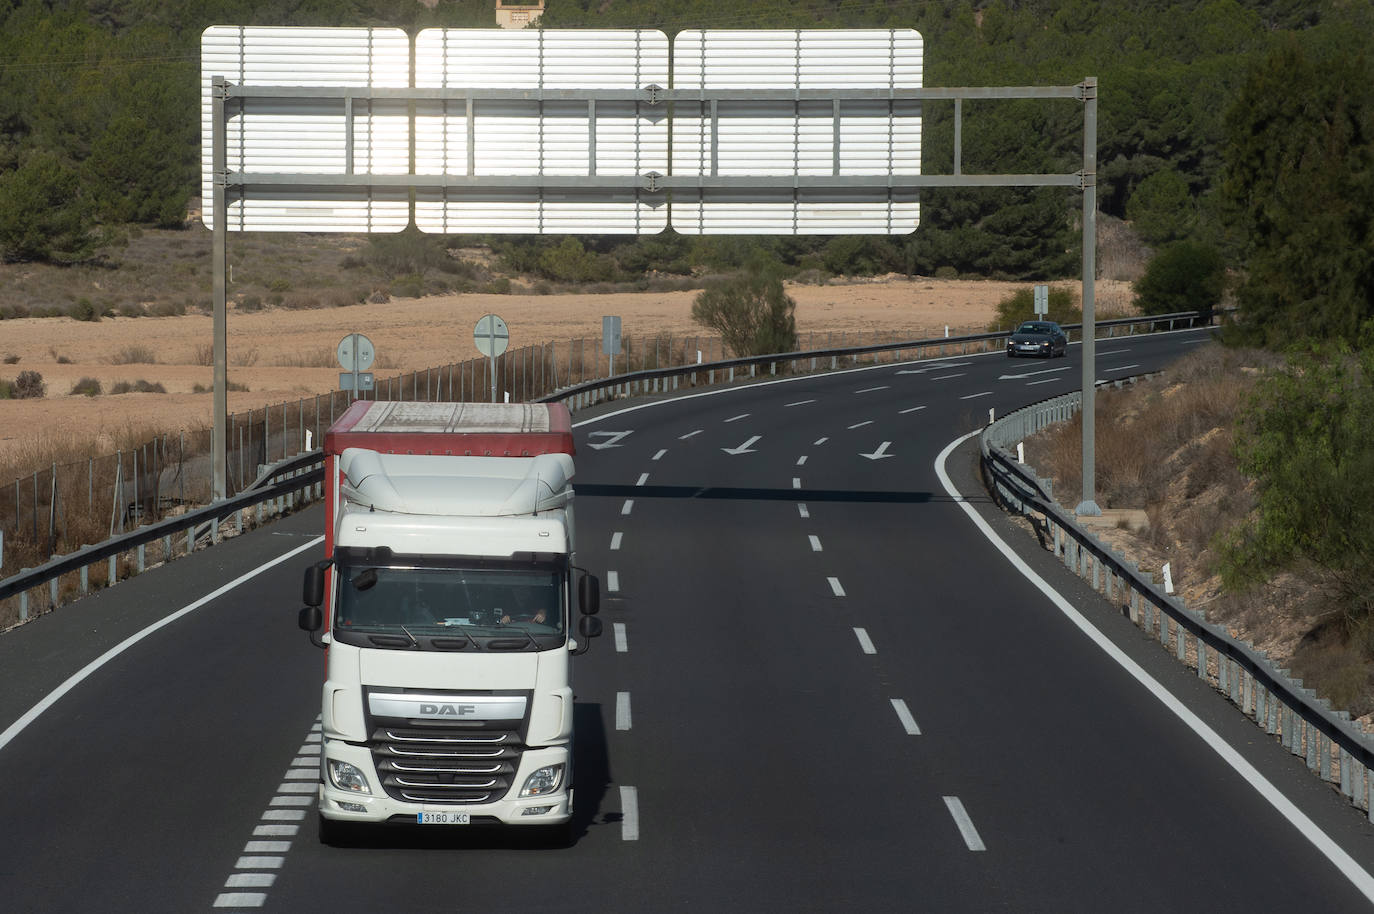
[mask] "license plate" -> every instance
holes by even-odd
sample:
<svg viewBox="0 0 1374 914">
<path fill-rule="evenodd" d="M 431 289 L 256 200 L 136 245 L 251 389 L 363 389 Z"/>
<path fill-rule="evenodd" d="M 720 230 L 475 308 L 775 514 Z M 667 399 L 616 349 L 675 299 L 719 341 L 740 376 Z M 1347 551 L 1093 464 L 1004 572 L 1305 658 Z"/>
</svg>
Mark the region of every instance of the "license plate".
<svg viewBox="0 0 1374 914">
<path fill-rule="evenodd" d="M 417 823 L 423 825 L 469 825 L 471 818 L 469 813 L 446 810 L 444 811 L 424 811 L 417 814 Z"/>
</svg>

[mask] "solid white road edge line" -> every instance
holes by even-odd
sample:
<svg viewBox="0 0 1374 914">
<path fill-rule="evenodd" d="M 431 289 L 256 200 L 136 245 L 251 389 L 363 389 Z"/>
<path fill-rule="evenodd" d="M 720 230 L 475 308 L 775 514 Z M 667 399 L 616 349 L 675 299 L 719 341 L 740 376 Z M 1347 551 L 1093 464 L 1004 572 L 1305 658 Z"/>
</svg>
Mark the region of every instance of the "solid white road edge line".
<svg viewBox="0 0 1374 914">
<path fill-rule="evenodd" d="M 945 447 L 936 459 L 935 470 L 948 495 L 955 501 L 996 549 L 1102 651 L 1142 685 L 1186 726 L 1194 732 L 1225 762 L 1259 793 L 1261 797 L 1286 819 L 1370 901 L 1374 903 L 1374 878 L 1242 756 L 1185 705 L 1096 628 L 1080 612 L 1027 565 L 1015 553 L 960 494 L 946 473 L 945 464 L 950 454 L 968 439 L 980 434 L 980 429 L 957 438 Z"/>
<path fill-rule="evenodd" d="M 959 798 L 952 796 L 945 796 L 943 799 L 961 834 L 967 846 L 970 851 L 985 851 L 986 847 Z"/>
<path fill-rule="evenodd" d="M 266 571 L 320 545 L 325 537 L 320 536 L 247 572 L 188 605 L 135 633 L 87 664 L 42 699 L 0 734 L 0 750 L 4 749 L 10 742 L 61 698 L 100 668 L 146 637 L 211 602 Z"/>
</svg>

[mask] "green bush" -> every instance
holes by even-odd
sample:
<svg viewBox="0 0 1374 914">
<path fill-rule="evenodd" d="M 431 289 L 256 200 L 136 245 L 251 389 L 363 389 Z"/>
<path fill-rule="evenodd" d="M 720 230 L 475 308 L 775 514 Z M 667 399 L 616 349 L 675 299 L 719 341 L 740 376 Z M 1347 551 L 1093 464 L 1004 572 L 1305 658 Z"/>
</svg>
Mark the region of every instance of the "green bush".
<svg viewBox="0 0 1374 914">
<path fill-rule="evenodd" d="M 989 332 L 1011 330 L 1023 322 L 1037 319 L 1034 309 L 1034 287 L 1023 287 L 997 304 L 997 318 L 987 328 Z M 1050 286 L 1048 293 L 1048 312 L 1045 319 L 1062 324 L 1081 323 L 1082 313 L 1074 294 L 1067 288 Z"/>
<path fill-rule="evenodd" d="M 82 377 L 79 381 L 75 382 L 72 387 L 70 393 L 73 395 L 81 394 L 89 397 L 99 396 L 102 392 L 102 386 L 99 380 L 91 377 Z"/>
<path fill-rule="evenodd" d="M 731 278 L 712 282 L 694 299 L 691 316 L 695 322 L 719 333 L 727 347 L 738 357 L 796 351 L 795 301 L 785 294 L 777 265 L 760 259 L 753 260 L 745 271 Z"/>
<path fill-rule="evenodd" d="M 261 310 L 263 306 L 262 298 L 258 295 L 248 294 L 239 299 L 236 305 L 237 310 L 243 312 L 253 312 Z"/>
<path fill-rule="evenodd" d="M 46 396 L 46 386 L 40 373 L 31 370 L 27 370 L 20 373 L 13 383 L 11 396 L 15 399 L 21 399 L 42 398 Z"/>
<path fill-rule="evenodd" d="M 1144 274 L 1135 286 L 1137 307 L 1143 314 L 1167 314 L 1197 310 L 1203 312 L 1204 319 L 1209 320 L 1213 309 L 1220 303 L 1226 287 L 1226 270 L 1221 253 L 1207 244 L 1185 241 L 1172 244 L 1160 251 L 1148 264 Z"/>
<path fill-rule="evenodd" d="M 109 391 L 113 394 L 140 393 L 153 393 L 166 394 L 166 388 L 159 382 L 149 382 L 143 379 L 134 382 L 124 381 L 116 382 Z"/>
<path fill-rule="evenodd" d="M 96 322 L 100 320 L 101 316 L 100 312 L 90 299 L 83 297 L 76 301 L 73 305 L 70 311 L 70 316 L 75 320 L 85 322 Z"/>
</svg>

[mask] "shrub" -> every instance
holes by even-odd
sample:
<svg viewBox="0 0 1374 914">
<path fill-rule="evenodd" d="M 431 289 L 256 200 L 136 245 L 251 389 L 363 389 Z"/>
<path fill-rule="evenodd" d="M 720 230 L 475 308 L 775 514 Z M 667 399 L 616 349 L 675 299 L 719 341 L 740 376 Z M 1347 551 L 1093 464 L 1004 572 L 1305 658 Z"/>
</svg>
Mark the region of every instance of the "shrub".
<svg viewBox="0 0 1374 914">
<path fill-rule="evenodd" d="M 253 312 L 261 310 L 263 306 L 263 301 L 260 296 L 249 294 L 239 299 L 236 306 L 238 311 L 247 312 Z"/>
<path fill-rule="evenodd" d="M 46 386 L 43 381 L 41 374 L 36 371 L 28 370 L 20 373 L 13 383 L 12 392 L 12 398 L 18 399 L 42 398 L 46 396 Z"/>
<path fill-rule="evenodd" d="M 124 394 L 132 392 L 139 393 L 153 393 L 166 394 L 166 388 L 159 382 L 149 382 L 143 379 L 133 382 L 124 381 L 116 382 L 111 388 L 111 394 Z"/>
<path fill-rule="evenodd" d="M 997 319 L 987 328 L 990 332 L 1013 329 L 1024 321 L 1035 320 L 1033 287 L 1023 287 L 997 304 Z M 1048 296 L 1048 313 L 1046 319 L 1063 325 L 1081 322 L 1081 310 L 1073 293 L 1066 288 L 1050 286 Z"/>
<path fill-rule="evenodd" d="M 102 386 L 99 380 L 91 377 L 82 377 L 79 381 L 75 382 L 72 387 L 70 392 L 73 396 L 79 394 L 91 397 L 100 395 L 102 391 Z"/>
<path fill-rule="evenodd" d="M 719 333 L 727 346 L 737 357 L 794 351 L 796 344 L 795 301 L 784 293 L 781 278 L 776 264 L 757 258 L 743 272 L 732 278 L 711 283 L 693 301 L 692 316 L 694 321 Z"/>
<path fill-rule="evenodd" d="M 1204 320 L 1210 320 L 1212 310 L 1220 303 L 1226 284 L 1225 264 L 1219 251 L 1208 245 L 1186 241 L 1173 244 L 1165 248 L 1151 260 L 1136 287 L 1136 305 L 1143 314 L 1166 314 L 1197 310 L 1203 313 Z"/>
<path fill-rule="evenodd" d="M 390 294 L 397 297 L 418 298 L 423 294 L 423 282 L 420 274 L 411 274 L 399 277 L 392 282 L 389 288 Z"/>
<path fill-rule="evenodd" d="M 134 318 L 145 316 L 147 312 L 142 304 L 134 302 L 121 302 L 116 309 L 116 316 Z"/>
<path fill-rule="evenodd" d="M 74 320 L 86 322 L 95 322 L 101 320 L 101 315 L 99 309 L 92 303 L 90 299 L 83 297 L 73 304 L 70 314 Z"/>
<path fill-rule="evenodd" d="M 157 358 L 152 348 L 142 344 L 131 344 L 117 351 L 109 356 L 110 363 L 118 365 L 131 364 L 157 364 Z"/>
<path fill-rule="evenodd" d="M 13 382 L 4 379 L 0 379 L 0 400 L 9 399 L 13 398 Z"/>
<path fill-rule="evenodd" d="M 20 360 L 20 356 L 16 354 L 8 354 L 3 358 L 4 364 L 17 364 Z"/>
<path fill-rule="evenodd" d="M 280 293 L 291 291 L 292 285 L 289 281 L 283 278 L 273 279 L 268 285 L 268 288 L 271 292 Z"/>
</svg>

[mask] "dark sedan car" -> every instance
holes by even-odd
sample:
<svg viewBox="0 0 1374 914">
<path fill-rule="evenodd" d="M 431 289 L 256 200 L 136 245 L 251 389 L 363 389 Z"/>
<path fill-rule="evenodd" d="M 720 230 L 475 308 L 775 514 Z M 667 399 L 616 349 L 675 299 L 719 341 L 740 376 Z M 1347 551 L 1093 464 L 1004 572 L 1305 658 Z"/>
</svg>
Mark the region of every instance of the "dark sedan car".
<svg viewBox="0 0 1374 914">
<path fill-rule="evenodd" d="M 1007 340 L 1007 357 L 1022 355 L 1034 355 L 1050 357 L 1067 355 L 1067 336 L 1057 323 L 1050 321 L 1028 321 L 1021 324 Z"/>
</svg>

